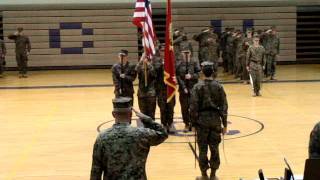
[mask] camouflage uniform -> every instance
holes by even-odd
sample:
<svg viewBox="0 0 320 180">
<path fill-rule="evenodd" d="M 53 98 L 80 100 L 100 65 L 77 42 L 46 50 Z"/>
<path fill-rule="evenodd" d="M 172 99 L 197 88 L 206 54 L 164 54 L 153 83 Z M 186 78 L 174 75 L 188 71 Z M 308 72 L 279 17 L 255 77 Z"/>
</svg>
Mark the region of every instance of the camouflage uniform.
<svg viewBox="0 0 320 180">
<path fill-rule="evenodd" d="M 139 83 L 139 87 L 137 95 L 138 95 L 138 104 L 141 112 L 146 115 L 151 117 L 151 118 L 155 119 L 156 101 L 155 80 L 156 82 L 156 72 L 153 64 L 151 63 L 146 64 L 148 65 L 144 65 L 143 61 L 140 61 L 136 66 L 136 70 L 138 75 Z M 148 67 L 147 68 L 147 86 L 145 86 L 145 70 L 144 66 Z"/>
<path fill-rule="evenodd" d="M 16 59 L 19 71 L 19 73 L 23 75 L 27 74 L 27 63 L 28 61 L 27 52 L 30 52 L 31 50 L 31 44 L 29 39 L 30 38 L 24 35 L 11 35 L 11 38 L 9 39 L 13 39 L 15 41 L 16 49 L 15 48 L 16 55 Z"/>
<path fill-rule="evenodd" d="M 191 58 L 193 55 L 193 48 L 192 43 L 188 40 L 186 34 L 184 37 L 183 35 L 183 40 L 181 41 L 179 49 L 180 49 L 180 54 L 182 55 L 181 51 L 186 50 L 190 50 L 191 54 Z"/>
<path fill-rule="evenodd" d="M 121 65 L 121 63 L 117 63 L 113 65 L 112 70 L 113 83 L 115 87 L 114 92 L 115 96 L 118 97 L 122 96 L 123 97 L 128 97 L 132 98 L 132 105 L 133 103 L 133 95 L 134 93 L 133 82 L 136 78 L 137 74 L 135 70 L 135 65 L 131 65 L 128 61 L 126 64 Z M 120 75 L 121 74 L 125 74 L 125 78 L 121 78 Z"/>
<path fill-rule="evenodd" d="M 154 61 L 153 63 L 157 73 L 157 82 L 155 86 L 156 90 L 157 98 L 158 105 L 160 110 L 160 114 L 161 124 L 165 126 L 167 129 L 172 125 L 173 121 L 174 112 L 175 100 L 175 96 L 168 104 L 167 101 L 167 86 L 164 82 L 164 68 L 163 59 L 160 57 L 155 56 Z"/>
<path fill-rule="evenodd" d="M 257 95 L 261 94 L 260 93 L 262 77 L 262 74 L 263 68 L 265 64 L 265 49 L 261 45 L 258 47 L 254 47 L 253 45 L 248 48 L 248 49 L 246 57 L 247 61 L 247 66 L 249 66 L 250 72 L 249 72 L 251 76 L 253 81 L 254 93 Z"/>
<path fill-rule="evenodd" d="M 265 74 L 267 77 L 271 76 L 272 78 L 275 74 L 276 66 L 276 56 L 279 54 L 280 50 L 280 38 L 275 35 L 270 34 L 266 36 L 265 51 L 266 49 L 266 65 Z"/>
<path fill-rule="evenodd" d="M 228 72 L 229 71 L 228 66 L 228 61 L 226 49 L 226 42 L 229 35 L 228 32 L 223 32 L 221 36 L 219 44 L 220 44 L 220 50 L 222 51 L 222 55 L 223 63 L 224 72 Z"/>
<path fill-rule="evenodd" d="M 228 105 L 225 92 L 222 86 L 215 80 L 210 79 L 206 79 L 196 84 L 192 90 L 191 105 L 192 115 L 192 121 L 196 128 L 197 134 L 197 141 L 199 148 L 199 166 L 203 175 L 209 167 L 208 163 L 210 164 L 211 172 L 215 172 L 219 168 L 220 164 L 219 149 L 219 143 L 221 142 L 222 124 L 226 129 L 227 125 L 227 121 Z M 211 153 L 210 161 L 208 161 L 207 153 L 209 148 Z"/>
<path fill-rule="evenodd" d="M 129 123 L 119 123 L 115 124 L 110 128 L 100 133 L 97 138 L 93 150 L 93 156 L 91 174 L 90 180 L 100 180 L 103 173 L 103 180 L 146 180 L 147 178 L 145 168 L 147 157 L 151 146 L 156 146 L 163 142 L 168 136 L 162 126 L 150 119 L 146 120 L 142 120 L 144 128 L 131 127 Z"/>
<path fill-rule="evenodd" d="M 309 150 L 309 158 L 320 158 L 320 122 L 318 122 L 315 126 L 310 135 Z"/>
<path fill-rule="evenodd" d="M 176 75 L 179 86 L 179 97 L 183 121 L 187 127 L 190 123 L 189 111 L 190 99 L 190 94 L 193 87 L 198 81 L 199 75 L 200 70 L 199 63 L 193 59 L 189 62 L 184 61 L 180 63 L 176 69 Z M 191 79 L 186 81 L 185 76 L 185 75 L 189 73 L 191 75 Z M 185 89 L 189 90 L 188 91 L 187 95 L 184 91 L 184 88 Z"/>
<path fill-rule="evenodd" d="M 231 34 L 226 37 L 226 47 L 225 52 L 226 50 L 226 57 L 225 57 L 227 60 L 228 66 L 228 70 L 232 75 L 234 72 L 234 63 L 235 53 L 234 40 L 235 38 Z"/>
<path fill-rule="evenodd" d="M 240 36 L 236 37 L 235 42 L 235 52 L 236 50 L 235 57 L 235 76 L 236 78 L 241 77 L 243 70 L 242 62 L 245 61 L 242 59 L 245 59 L 246 53 L 243 46 L 244 44 L 244 38 L 241 34 Z"/>
<path fill-rule="evenodd" d="M 206 60 L 204 61 L 208 61 L 214 63 L 214 71 L 213 76 L 214 78 L 217 77 L 218 67 L 218 63 L 220 51 L 220 45 L 219 47 L 218 36 L 214 33 L 210 33 L 212 34 L 209 34 L 207 42 L 208 46 L 208 56 Z"/>
<path fill-rule="evenodd" d="M 0 39 L 0 76 L 3 74 L 5 66 L 5 62 L 6 48 L 4 41 Z"/>
<path fill-rule="evenodd" d="M 203 63 L 202 62 L 207 60 L 208 58 L 208 46 L 207 39 L 208 41 L 209 32 L 202 32 L 199 34 L 194 35 L 193 39 L 199 43 L 199 47 L 198 54 L 199 63 Z"/>
<path fill-rule="evenodd" d="M 245 81 L 249 80 L 249 75 L 248 71 L 246 67 L 247 67 L 246 58 L 246 54 L 248 50 L 249 46 L 253 45 L 253 40 L 252 38 L 248 38 L 246 37 L 243 42 L 243 46 L 242 46 L 244 53 L 245 53 L 243 58 L 241 58 L 242 70 L 242 77 L 241 75 L 242 80 L 246 80 Z"/>
<path fill-rule="evenodd" d="M 181 33 L 178 35 L 173 35 L 173 42 L 174 52 L 176 65 L 178 65 L 181 61 L 182 57 L 181 52 L 180 45 L 183 40 L 183 37 Z"/>
</svg>

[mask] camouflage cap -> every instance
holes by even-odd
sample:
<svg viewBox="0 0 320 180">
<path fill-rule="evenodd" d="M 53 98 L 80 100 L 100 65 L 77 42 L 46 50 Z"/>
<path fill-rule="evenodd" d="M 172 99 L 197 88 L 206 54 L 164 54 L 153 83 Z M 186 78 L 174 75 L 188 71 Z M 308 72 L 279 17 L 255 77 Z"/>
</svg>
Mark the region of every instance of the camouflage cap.
<svg viewBox="0 0 320 180">
<path fill-rule="evenodd" d="M 19 27 L 18 26 L 17 31 L 22 32 L 23 31 L 23 27 Z"/>
<path fill-rule="evenodd" d="M 119 55 L 120 55 L 128 56 L 128 50 L 122 49 L 121 51 L 120 49 Z"/>
<path fill-rule="evenodd" d="M 114 111 L 121 112 L 126 112 L 131 111 L 131 101 L 132 99 L 128 97 L 120 97 L 113 99 L 113 105 Z"/>
</svg>

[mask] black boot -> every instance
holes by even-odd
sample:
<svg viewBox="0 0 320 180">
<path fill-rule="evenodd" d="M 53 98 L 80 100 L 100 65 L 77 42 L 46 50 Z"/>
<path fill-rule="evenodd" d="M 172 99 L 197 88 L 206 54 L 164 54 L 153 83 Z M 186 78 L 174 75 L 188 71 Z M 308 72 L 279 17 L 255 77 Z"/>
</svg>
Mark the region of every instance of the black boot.
<svg viewBox="0 0 320 180">
<path fill-rule="evenodd" d="M 212 169 L 210 175 L 210 180 L 218 180 L 218 178 L 216 176 L 216 170 L 214 169 Z"/>
</svg>

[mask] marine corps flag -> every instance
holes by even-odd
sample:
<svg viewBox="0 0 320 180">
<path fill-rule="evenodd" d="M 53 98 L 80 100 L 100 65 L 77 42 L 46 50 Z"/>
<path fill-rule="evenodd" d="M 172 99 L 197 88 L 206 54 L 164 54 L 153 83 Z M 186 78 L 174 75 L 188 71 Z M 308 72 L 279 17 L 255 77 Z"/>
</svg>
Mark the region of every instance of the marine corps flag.
<svg viewBox="0 0 320 180">
<path fill-rule="evenodd" d="M 172 30 L 172 26 L 171 7 L 171 0 L 167 0 L 166 28 L 165 51 L 165 58 L 164 65 L 165 69 L 164 76 L 164 81 L 167 86 L 167 102 L 170 102 L 174 96 L 177 88 L 176 84 L 175 75 L 175 61 L 173 49 Z"/>
</svg>

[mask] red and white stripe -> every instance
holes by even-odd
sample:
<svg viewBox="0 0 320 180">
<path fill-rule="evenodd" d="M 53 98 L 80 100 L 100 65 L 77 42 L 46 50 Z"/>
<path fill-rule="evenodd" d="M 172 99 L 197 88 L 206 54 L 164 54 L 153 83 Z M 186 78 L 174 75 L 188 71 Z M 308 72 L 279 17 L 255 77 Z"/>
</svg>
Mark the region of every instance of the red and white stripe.
<svg viewBox="0 0 320 180">
<path fill-rule="evenodd" d="M 135 11 L 133 17 L 133 23 L 137 26 L 142 29 L 143 36 L 142 37 L 142 41 L 147 58 L 148 56 L 151 60 L 152 57 L 155 53 L 155 47 L 154 43 L 157 39 L 155 33 L 152 20 L 152 13 L 151 2 L 148 0 L 137 0 L 136 2 L 136 6 Z"/>
</svg>

